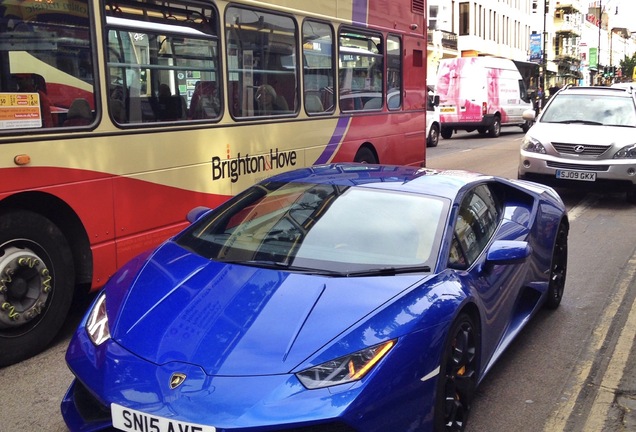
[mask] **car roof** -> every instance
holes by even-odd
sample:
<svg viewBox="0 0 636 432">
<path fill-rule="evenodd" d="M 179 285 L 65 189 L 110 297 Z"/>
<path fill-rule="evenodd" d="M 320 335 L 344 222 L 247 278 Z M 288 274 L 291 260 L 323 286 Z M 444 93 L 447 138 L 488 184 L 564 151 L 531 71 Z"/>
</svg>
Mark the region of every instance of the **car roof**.
<svg viewBox="0 0 636 432">
<path fill-rule="evenodd" d="M 631 87 L 627 88 L 623 87 L 590 86 L 568 86 L 560 90 L 557 94 L 588 94 L 586 95 L 594 94 L 598 94 L 610 96 L 617 96 L 632 97 Z"/>
<path fill-rule="evenodd" d="M 468 184 L 480 182 L 493 177 L 468 171 L 454 170 L 437 170 L 410 166 L 378 165 L 351 163 L 338 163 L 336 164 L 317 165 L 307 168 L 290 171 L 264 180 L 265 183 L 278 181 L 341 185 L 417 193 L 454 199 L 460 190 Z"/>
<path fill-rule="evenodd" d="M 616 88 L 627 89 L 627 88 L 632 89 L 636 89 L 636 82 L 623 82 L 619 83 L 615 83 L 611 85 L 612 88 Z"/>
</svg>

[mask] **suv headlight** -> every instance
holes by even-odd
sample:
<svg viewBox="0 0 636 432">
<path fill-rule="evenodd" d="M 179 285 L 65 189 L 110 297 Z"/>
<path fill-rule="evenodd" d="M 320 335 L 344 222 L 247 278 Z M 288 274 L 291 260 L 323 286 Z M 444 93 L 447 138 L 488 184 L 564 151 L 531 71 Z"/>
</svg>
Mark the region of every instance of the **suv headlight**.
<svg viewBox="0 0 636 432">
<path fill-rule="evenodd" d="M 538 140 L 534 138 L 530 137 L 526 135 L 524 138 L 521 148 L 526 151 L 535 153 L 546 154 L 546 150 L 542 143 Z"/>
<path fill-rule="evenodd" d="M 337 385 L 358 380 L 364 377 L 391 349 L 395 344 L 396 340 L 391 340 L 381 344 L 373 346 L 345 356 L 329 361 L 297 373 L 296 376 L 307 389 L 315 389 Z"/>
<path fill-rule="evenodd" d="M 615 159 L 629 159 L 636 158 L 636 144 L 632 144 L 624 147 L 616 153 L 613 157 Z"/>
<path fill-rule="evenodd" d="M 110 332 L 108 323 L 108 319 L 106 311 L 106 297 L 104 292 L 102 292 L 97 299 L 89 313 L 85 328 L 92 342 L 97 346 L 99 346 L 110 338 Z"/>
</svg>

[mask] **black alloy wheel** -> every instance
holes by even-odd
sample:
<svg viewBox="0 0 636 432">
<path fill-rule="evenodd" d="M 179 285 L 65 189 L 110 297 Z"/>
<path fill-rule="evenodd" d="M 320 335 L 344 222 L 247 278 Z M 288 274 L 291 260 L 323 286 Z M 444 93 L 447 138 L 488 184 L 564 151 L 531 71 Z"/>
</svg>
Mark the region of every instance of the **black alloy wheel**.
<svg viewBox="0 0 636 432">
<path fill-rule="evenodd" d="M 462 313 L 453 324 L 450 330 L 448 339 L 445 344 L 437 390 L 435 413 L 435 431 L 440 432 L 460 432 L 464 430 L 476 388 L 478 375 L 480 344 L 477 328 L 469 314 Z"/>
<path fill-rule="evenodd" d="M 548 294 L 545 305 L 546 309 L 556 309 L 560 305 L 562 298 L 566 281 L 568 253 L 568 230 L 565 224 L 561 223 L 558 230 L 553 251 L 549 281 Z"/>
</svg>

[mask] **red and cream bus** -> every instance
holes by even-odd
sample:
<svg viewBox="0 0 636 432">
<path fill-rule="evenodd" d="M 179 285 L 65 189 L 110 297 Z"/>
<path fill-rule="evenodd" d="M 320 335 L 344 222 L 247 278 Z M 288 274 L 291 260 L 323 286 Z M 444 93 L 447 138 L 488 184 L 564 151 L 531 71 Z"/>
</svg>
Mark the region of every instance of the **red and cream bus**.
<svg viewBox="0 0 636 432">
<path fill-rule="evenodd" d="M 187 211 L 198 205 L 215 206 L 260 179 L 288 169 L 338 161 L 424 165 L 426 146 L 426 17 L 424 0 L 351 0 L 331 2 L 308 0 L 232 1 L 210 0 L 0 0 L 0 365 L 10 364 L 39 352 L 48 345 L 63 324 L 75 294 L 100 288 L 120 265 L 183 228 Z"/>
</svg>

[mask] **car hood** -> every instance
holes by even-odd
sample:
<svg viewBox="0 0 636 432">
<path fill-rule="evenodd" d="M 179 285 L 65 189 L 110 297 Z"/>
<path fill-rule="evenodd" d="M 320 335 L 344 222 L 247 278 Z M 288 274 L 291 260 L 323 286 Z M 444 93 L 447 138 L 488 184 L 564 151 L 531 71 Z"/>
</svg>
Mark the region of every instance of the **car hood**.
<svg viewBox="0 0 636 432">
<path fill-rule="evenodd" d="M 568 124 L 538 122 L 529 130 L 528 135 L 538 140 L 543 143 L 556 142 L 569 143 L 587 145 L 615 145 L 620 147 L 624 145 L 632 144 L 636 141 L 634 138 L 636 132 L 636 128 L 630 127 L 606 126 L 578 124 L 574 123 Z"/>
<path fill-rule="evenodd" d="M 106 289 L 112 338 L 128 350 L 153 363 L 160 364 L 176 361 L 199 365 L 210 375 L 260 375 L 288 373 L 312 355 L 409 287 L 422 280 L 422 275 L 403 275 L 392 277 L 341 278 L 307 275 L 210 261 L 168 242 L 157 250 L 134 276 L 126 276 L 134 280 L 128 289 L 124 286 L 125 276 L 120 276 L 110 291 Z"/>
</svg>

